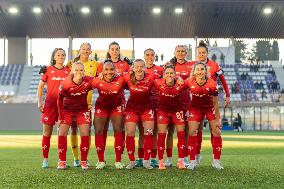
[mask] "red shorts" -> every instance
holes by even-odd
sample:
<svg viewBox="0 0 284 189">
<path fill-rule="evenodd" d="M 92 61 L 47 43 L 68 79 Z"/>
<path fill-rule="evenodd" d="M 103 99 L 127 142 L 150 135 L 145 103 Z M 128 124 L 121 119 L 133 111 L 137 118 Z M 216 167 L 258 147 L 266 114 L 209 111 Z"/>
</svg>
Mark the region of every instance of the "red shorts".
<svg viewBox="0 0 284 189">
<path fill-rule="evenodd" d="M 205 117 L 206 115 L 206 118 L 209 120 L 207 121 L 212 121 L 216 119 L 215 110 L 214 108 L 209 109 L 205 110 L 201 110 L 192 108 L 189 111 L 189 120 L 187 121 L 192 121 L 201 122 Z"/>
<path fill-rule="evenodd" d="M 91 122 L 90 111 L 86 110 L 86 111 L 75 112 L 65 111 L 62 112 L 63 119 L 61 123 L 68 124 L 66 125 L 71 125 L 73 121 L 74 122 L 76 119 L 77 126 L 85 124 L 88 124 L 88 126 Z"/>
<path fill-rule="evenodd" d="M 58 121 L 58 111 L 57 104 L 44 104 L 43 113 L 42 111 L 41 118 L 41 122 L 42 124 L 53 125 Z"/>
<path fill-rule="evenodd" d="M 105 117 L 118 116 L 122 116 L 124 113 L 124 105 L 119 105 L 121 106 L 117 106 L 116 108 L 111 109 L 107 109 L 99 107 L 96 106 L 95 109 L 94 116 L 97 117 Z"/>
<path fill-rule="evenodd" d="M 162 110 L 158 110 L 157 113 L 157 124 L 169 124 L 171 123 L 177 125 L 183 125 L 185 124 L 184 115 L 184 111 L 171 112 L 167 112 Z"/>
<path fill-rule="evenodd" d="M 140 121 L 144 122 L 147 121 L 154 121 L 155 119 L 155 114 L 153 110 L 152 109 L 148 109 L 141 113 L 138 113 L 133 111 L 129 111 L 125 112 L 125 122 L 133 122 L 138 123 Z"/>
</svg>

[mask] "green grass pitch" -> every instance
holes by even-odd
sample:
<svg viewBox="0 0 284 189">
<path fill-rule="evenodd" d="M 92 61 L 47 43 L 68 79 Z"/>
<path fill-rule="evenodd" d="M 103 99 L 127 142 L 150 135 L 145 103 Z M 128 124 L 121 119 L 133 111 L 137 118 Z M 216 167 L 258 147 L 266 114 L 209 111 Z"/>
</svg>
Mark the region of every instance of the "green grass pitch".
<svg viewBox="0 0 284 189">
<path fill-rule="evenodd" d="M 211 166 L 212 155 L 210 143 L 209 133 L 205 131 L 202 152 L 202 161 L 200 166 L 194 171 L 186 170 L 178 170 L 175 166 L 162 171 L 157 169 L 151 170 L 146 170 L 142 168 L 138 168 L 133 170 L 116 170 L 113 165 L 115 159 L 113 147 L 113 139 L 110 135 L 106 155 L 107 167 L 103 170 L 96 170 L 94 166 L 97 160 L 94 148 L 94 140 L 92 140 L 92 148 L 89 154 L 89 159 L 92 164 L 89 170 L 84 171 L 80 168 L 75 168 L 71 166 L 66 170 L 56 170 L 57 161 L 56 140 L 56 136 L 53 137 L 49 160 L 50 164 L 50 168 L 46 169 L 41 168 L 41 153 L 40 140 L 41 136 L 39 132 L 0 131 L 0 188 L 116 188 L 116 189 L 129 188 L 201 188 L 284 188 L 284 132 L 248 132 L 244 133 L 230 132 L 223 132 L 223 151 L 221 160 L 225 169 L 221 171 L 214 170 Z M 69 165 L 72 165 L 72 159 L 71 150 L 69 146 L 67 156 Z M 127 153 L 124 152 L 123 161 L 126 165 L 128 162 Z M 177 151 L 174 147 L 174 160 L 177 160 Z"/>
</svg>

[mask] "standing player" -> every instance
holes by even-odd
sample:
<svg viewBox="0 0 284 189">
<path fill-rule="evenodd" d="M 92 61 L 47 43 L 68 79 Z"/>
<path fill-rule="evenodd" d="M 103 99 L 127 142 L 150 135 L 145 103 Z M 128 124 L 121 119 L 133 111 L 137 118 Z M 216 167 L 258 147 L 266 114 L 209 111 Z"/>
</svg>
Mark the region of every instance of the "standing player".
<svg viewBox="0 0 284 189">
<path fill-rule="evenodd" d="M 197 61 L 205 63 L 207 67 L 209 75 L 214 81 L 217 81 L 217 78 L 219 78 L 221 82 L 224 89 L 226 95 L 225 106 L 226 107 L 228 107 L 230 103 L 230 94 L 228 86 L 226 82 L 225 77 L 221 68 L 218 63 L 215 62 L 209 59 L 208 58 L 208 49 L 204 41 L 200 41 L 199 45 L 197 48 Z M 200 124 L 200 128 L 198 131 L 197 138 L 197 142 L 196 157 L 198 164 L 200 163 L 201 159 L 200 153 L 201 149 L 202 139 L 202 124 Z M 213 146 L 213 136 L 211 132 L 211 143 Z"/>
<path fill-rule="evenodd" d="M 182 105 L 181 96 L 183 90 L 185 90 L 185 84 L 181 85 L 177 82 L 175 71 L 172 66 L 166 66 L 164 71 L 163 78 L 155 81 L 155 84 L 158 90 L 160 102 L 158 106 L 157 114 L 158 132 L 158 140 L 157 145 L 159 160 L 159 170 L 166 169 L 165 164 L 163 160 L 163 156 L 165 147 L 165 141 L 167 129 L 170 123 L 174 125 L 177 131 L 177 135 L 178 141 L 177 145 L 178 151 L 178 160 L 177 167 L 180 169 L 185 169 L 184 159 L 185 145 L 185 126 L 184 113 L 184 109 Z"/>
<path fill-rule="evenodd" d="M 48 168 L 49 164 L 48 163 L 48 157 L 50 145 L 50 140 L 52 133 L 53 126 L 56 122 L 58 118 L 58 112 L 57 103 L 58 93 L 59 87 L 61 82 L 66 79 L 69 73 L 69 69 L 64 66 L 64 62 L 66 58 L 66 52 L 61 48 L 56 48 L 52 53 L 51 58 L 50 65 L 42 76 L 38 86 L 38 92 L 37 90 L 38 98 L 38 108 L 40 112 L 42 112 L 41 118 L 41 122 L 43 125 L 42 149 L 43 160 L 42 165 L 43 168 Z M 44 86 L 47 85 L 47 91 L 44 103 L 44 106 L 42 100 Z"/>
<path fill-rule="evenodd" d="M 156 159 L 157 153 L 157 121 L 156 112 L 159 102 L 158 90 L 154 85 L 151 92 L 151 100 L 155 115 L 155 121 L 153 134 L 154 134 L 153 148 L 151 154 L 151 166 L 154 167 L 158 167 L 158 164 Z M 155 56 L 155 52 L 153 49 L 149 48 L 144 51 L 144 58 L 146 66 L 146 74 L 156 74 L 159 79 L 162 76 L 163 72 L 163 67 L 158 66 L 154 64 Z M 138 127 L 139 131 L 138 150 L 138 158 L 136 161 L 136 167 L 142 167 L 143 165 L 144 150 L 143 146 L 144 142 L 144 133 L 143 124 L 139 121 Z"/>
<path fill-rule="evenodd" d="M 210 125 L 213 136 L 213 158 L 212 166 L 218 170 L 223 169 L 220 162 L 220 158 L 222 149 L 222 141 L 220 128 L 221 128 L 219 109 L 218 102 L 218 90 L 217 83 L 212 79 L 207 77 L 208 72 L 207 67 L 204 63 L 199 62 L 194 65 L 191 78 L 187 79 L 187 83 L 191 92 L 192 96 L 191 106 L 189 112 L 189 128 L 190 134 L 188 144 L 189 144 L 190 162 L 187 168 L 193 170 L 197 165 L 196 155 L 197 139 L 197 132 L 200 124 L 206 115 Z"/>
<path fill-rule="evenodd" d="M 106 57 L 106 59 L 110 59 L 113 63 L 114 66 L 116 70 L 116 73 L 122 75 L 125 73 L 127 73 L 130 71 L 130 67 L 126 61 L 121 60 L 120 49 L 120 47 L 118 43 L 114 41 L 115 42 L 110 43 L 108 51 Z M 106 144 L 107 135 L 109 124 L 109 119 L 106 123 L 106 124 L 104 127 L 103 135 L 104 139 L 104 144 Z M 103 70 L 103 63 L 101 63 L 98 67 L 97 74 L 100 74 Z M 123 149 L 124 151 L 125 141 L 125 134 L 124 127 L 122 132 L 123 142 Z M 122 96 L 124 100 L 124 106 L 126 102 L 125 100 L 124 93 L 122 93 Z M 104 148 L 105 150 L 105 147 Z"/>
<path fill-rule="evenodd" d="M 171 64 L 175 69 L 177 77 L 178 76 L 185 80 L 189 77 L 191 72 L 193 63 L 185 60 L 187 53 L 186 49 L 184 45 L 177 45 L 175 49 L 175 57 L 168 63 Z M 166 146 L 167 160 L 166 158 L 165 165 L 168 166 L 172 166 L 172 158 L 173 138 L 174 128 L 172 124 L 169 128 L 167 135 Z M 187 116 L 187 111 L 189 108 L 190 104 L 190 100 L 189 91 L 187 90 L 183 90 L 181 96 L 183 104 L 184 110 L 184 115 Z M 186 146 L 187 148 L 188 129 L 187 118 L 185 118 L 185 130 Z M 189 150 L 185 149 L 185 164 L 188 165 L 188 151 Z"/>
<path fill-rule="evenodd" d="M 77 62 L 72 64 L 72 72 L 75 76 L 70 77 L 61 83 L 59 90 L 58 104 L 58 108 L 60 124 L 58 130 L 58 152 L 59 160 L 57 169 L 66 169 L 67 136 L 68 131 L 74 120 L 76 120 L 76 124 L 80 130 L 81 140 L 80 148 L 81 154 L 81 165 L 82 169 L 88 169 L 87 160 L 88 153 L 89 149 L 90 127 L 91 120 L 90 113 L 87 102 L 87 96 L 89 91 L 92 90 L 92 79 L 84 76 L 84 67 L 83 63 Z"/>
<path fill-rule="evenodd" d="M 123 91 L 125 86 L 125 82 L 122 76 L 118 76 L 116 73 L 115 68 L 111 60 L 108 59 L 104 62 L 102 76 L 103 74 L 103 79 L 95 78 L 92 86 L 98 89 L 99 96 L 96 101 L 95 107 L 94 118 L 95 136 L 95 140 L 96 148 L 98 156 L 98 162 L 96 165 L 96 169 L 102 169 L 106 166 L 104 156 L 105 148 L 103 132 L 104 132 L 104 127 L 108 120 L 111 119 L 114 132 L 114 137 L 115 139 L 114 146 L 116 157 L 115 167 L 118 169 L 123 169 L 123 164 L 121 163 L 121 159 L 123 144 L 122 132 L 124 111 L 124 104 Z"/>
<path fill-rule="evenodd" d="M 126 146 L 130 162 L 126 169 L 133 169 L 135 166 L 135 133 L 137 124 L 138 124 L 140 120 L 143 124 L 144 130 L 144 158 L 143 165 L 146 169 L 150 169 L 154 168 L 150 164 L 150 157 L 153 146 L 153 140 L 154 118 L 154 112 L 152 108 L 151 100 L 150 96 L 153 84 L 156 77 L 155 75 L 146 74 L 145 69 L 145 63 L 142 59 L 138 59 L 133 62 L 133 71 L 131 74 L 127 73 L 124 76 L 126 82 L 127 82 L 130 93 L 130 96 L 126 106 L 125 117 L 125 126 L 127 135 L 126 140 Z"/>
<path fill-rule="evenodd" d="M 82 43 L 80 47 L 78 55 L 75 59 L 68 62 L 67 67 L 71 70 L 74 62 L 80 62 L 84 65 L 85 73 L 83 73 L 87 76 L 96 76 L 96 72 L 99 64 L 95 61 L 90 59 L 90 56 L 92 52 L 90 43 Z M 80 165 L 78 150 L 78 141 L 77 130 L 77 126 L 74 121 L 74 123 L 71 127 L 71 135 L 70 135 L 72 151 L 74 160 L 73 164 L 75 167 L 79 167 Z M 88 106 L 89 111 L 91 112 L 92 108 L 92 95 L 93 91 L 89 91 L 87 98 Z M 90 143 L 91 145 L 91 141 L 90 139 Z"/>
</svg>

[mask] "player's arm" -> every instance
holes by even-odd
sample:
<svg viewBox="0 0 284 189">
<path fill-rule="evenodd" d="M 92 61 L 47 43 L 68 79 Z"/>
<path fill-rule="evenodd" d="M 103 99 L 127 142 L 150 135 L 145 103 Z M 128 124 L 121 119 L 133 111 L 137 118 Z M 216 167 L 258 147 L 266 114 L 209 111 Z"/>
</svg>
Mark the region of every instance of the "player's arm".
<svg viewBox="0 0 284 189">
<path fill-rule="evenodd" d="M 43 103 L 42 99 L 44 87 L 45 86 L 45 82 L 41 80 L 40 81 L 38 87 L 37 93 L 38 99 L 38 108 L 40 112 L 43 112 Z"/>
<path fill-rule="evenodd" d="M 62 82 L 59 88 L 57 103 L 58 109 L 58 118 L 59 122 L 63 120 L 63 114 L 62 116 L 63 106 L 63 101 L 65 94 L 66 96 L 67 90 L 63 87 Z"/>
<path fill-rule="evenodd" d="M 216 73 L 219 78 L 224 89 L 226 95 L 225 106 L 226 107 L 228 107 L 230 103 L 230 94 L 228 86 L 224 75 L 222 70 L 220 70 Z"/>
<path fill-rule="evenodd" d="M 218 96 L 213 96 L 213 103 L 215 111 L 216 118 L 216 122 L 217 122 L 219 127 L 221 127 L 220 118 L 220 113 L 219 109 Z"/>
</svg>

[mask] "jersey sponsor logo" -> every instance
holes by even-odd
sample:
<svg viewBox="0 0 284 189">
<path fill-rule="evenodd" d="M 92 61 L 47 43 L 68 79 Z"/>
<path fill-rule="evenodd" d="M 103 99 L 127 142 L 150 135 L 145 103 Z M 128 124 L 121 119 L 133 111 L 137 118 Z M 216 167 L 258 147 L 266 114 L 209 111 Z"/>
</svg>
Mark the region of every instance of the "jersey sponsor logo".
<svg viewBox="0 0 284 189">
<path fill-rule="evenodd" d="M 164 96 L 171 97 L 173 98 L 177 96 L 177 95 L 172 94 L 160 93 Z"/>
<path fill-rule="evenodd" d="M 195 86 L 190 87 L 193 88 L 195 88 Z"/>
<path fill-rule="evenodd" d="M 61 81 L 65 80 L 67 78 L 57 77 L 52 77 L 52 80 Z"/>
<path fill-rule="evenodd" d="M 71 93 L 72 96 L 79 96 L 83 94 L 86 94 L 88 92 L 86 91 L 82 91 L 81 93 L 79 92 L 75 93 Z"/>
<path fill-rule="evenodd" d="M 204 94 L 200 94 L 192 93 L 193 96 L 202 97 L 206 95 Z"/>
<path fill-rule="evenodd" d="M 117 94 L 118 92 L 119 91 L 115 91 L 109 90 L 111 91 L 101 91 L 102 94 L 107 94 L 105 95 L 110 94 Z"/>
<path fill-rule="evenodd" d="M 134 87 L 130 87 L 132 90 L 137 91 L 144 92 L 142 91 L 148 90 L 148 87 L 142 87 L 143 89 L 138 88 Z"/>
</svg>

